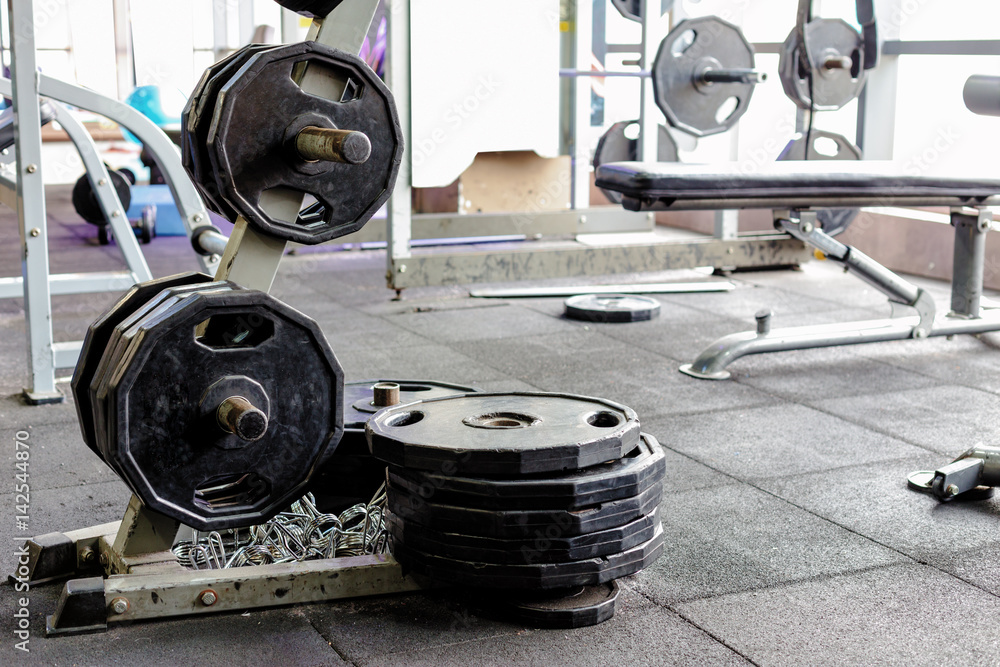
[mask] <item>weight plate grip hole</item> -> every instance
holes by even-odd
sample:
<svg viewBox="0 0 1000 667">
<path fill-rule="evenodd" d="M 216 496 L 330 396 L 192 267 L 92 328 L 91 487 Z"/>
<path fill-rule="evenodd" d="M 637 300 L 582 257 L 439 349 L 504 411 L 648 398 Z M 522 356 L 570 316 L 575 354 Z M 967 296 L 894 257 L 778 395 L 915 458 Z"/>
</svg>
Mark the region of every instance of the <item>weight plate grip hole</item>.
<svg viewBox="0 0 1000 667">
<path fill-rule="evenodd" d="M 506 429 L 525 428 L 536 425 L 542 421 L 540 418 L 522 413 L 508 412 L 494 412 L 471 417 L 467 417 L 462 420 L 464 424 L 475 428 L 494 429 Z"/>
<path fill-rule="evenodd" d="M 620 418 L 616 415 L 610 412 L 603 411 L 594 413 L 587 417 L 587 423 L 596 428 L 613 428 L 618 426 L 621 422 Z"/>
<path fill-rule="evenodd" d="M 419 411 L 410 411 L 395 415 L 386 421 L 386 426 L 393 427 L 401 427 L 415 424 L 421 421 L 424 417 L 424 413 Z"/>
</svg>

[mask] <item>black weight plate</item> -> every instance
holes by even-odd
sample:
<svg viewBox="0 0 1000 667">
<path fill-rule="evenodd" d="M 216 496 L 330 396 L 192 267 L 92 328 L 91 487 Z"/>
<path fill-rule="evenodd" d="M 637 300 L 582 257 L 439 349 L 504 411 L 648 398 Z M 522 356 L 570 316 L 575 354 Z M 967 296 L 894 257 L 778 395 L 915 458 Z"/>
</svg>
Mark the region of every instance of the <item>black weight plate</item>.
<svg viewBox="0 0 1000 667">
<path fill-rule="evenodd" d="M 657 560 L 662 553 L 664 537 L 662 527 L 658 527 L 653 537 L 648 541 L 627 551 L 603 557 L 555 564 L 541 563 L 526 565 L 495 565 L 429 555 L 396 542 L 392 543 L 392 554 L 405 569 L 451 585 L 465 585 L 485 588 L 538 589 L 566 588 L 574 586 L 599 584 L 637 573 Z"/>
<path fill-rule="evenodd" d="M 182 113 L 181 132 L 182 163 L 205 202 L 211 209 L 231 222 L 235 221 L 237 214 L 221 195 L 207 148 L 208 134 L 219 91 L 250 57 L 259 52 L 275 46 L 251 44 L 222 59 L 206 69 L 191 95 Z"/>
<path fill-rule="evenodd" d="M 387 485 L 388 507 L 392 513 L 409 523 L 442 533 L 457 533 L 502 539 L 521 539 L 535 537 L 540 530 L 543 534 L 549 528 L 557 530 L 563 537 L 572 537 L 623 526 L 654 510 L 662 498 L 662 486 L 657 485 L 636 496 L 612 501 L 575 510 L 484 510 L 430 502 L 394 487 L 390 481 Z"/>
<path fill-rule="evenodd" d="M 278 4 L 292 11 L 307 17 L 322 19 L 331 13 L 344 0 L 276 0 Z"/>
<path fill-rule="evenodd" d="M 383 409 L 368 421 L 366 432 L 373 455 L 392 465 L 451 474 L 481 474 L 503 476 L 574 470 L 621 458 L 635 447 L 639 438 L 639 419 L 632 409 L 607 400 L 565 394 L 516 392 L 512 393 L 486 393 L 442 398 Z"/>
<path fill-rule="evenodd" d="M 755 86 L 751 83 L 701 83 L 700 76 L 708 69 L 752 69 L 754 65 L 754 50 L 737 26 L 713 16 L 682 20 L 673 28 L 660 44 L 652 69 L 652 78 L 655 102 L 672 126 L 698 137 L 720 133 L 732 127 L 747 110 Z M 736 100 L 735 106 L 722 118 L 722 113 L 732 99 Z"/>
<path fill-rule="evenodd" d="M 814 129 L 809 134 L 809 140 L 802 134 L 796 135 L 786 146 L 776 159 L 780 161 L 797 160 L 863 160 L 862 151 L 845 137 L 836 133 Z M 860 211 L 853 208 L 843 208 L 839 209 L 822 209 L 817 212 L 817 219 L 824 232 L 831 236 L 835 236 L 845 231 Z M 821 152 L 817 147 L 818 141 L 834 147 L 834 151 Z"/>
<path fill-rule="evenodd" d="M 83 174 L 76 182 L 72 190 L 71 199 L 74 208 L 79 216 L 88 223 L 103 226 L 109 224 L 92 187 L 87 174 Z M 131 186 L 125 176 L 114 170 L 108 169 L 108 175 L 125 212 L 129 207 L 131 202 Z"/>
<path fill-rule="evenodd" d="M 342 433 L 342 370 L 315 322 L 272 297 L 253 290 L 194 293 L 162 313 L 153 311 L 129 330 L 131 341 L 108 387 L 109 414 L 114 416 L 110 452 L 146 506 L 204 532 L 263 522 L 302 495 L 315 464 L 327 447 L 336 445 Z M 207 421 L 199 399 L 221 377 L 247 375 L 262 386 L 270 398 L 270 422 L 263 438 L 231 449 L 224 441 L 231 436 Z M 195 337 L 199 324 L 212 319 L 204 335 Z M 205 497 L 222 487 L 213 503 Z"/>
<path fill-rule="evenodd" d="M 592 322 L 613 323 L 619 323 L 651 320 L 659 315 L 661 306 L 657 300 L 639 295 L 605 294 L 590 294 L 571 297 L 565 301 L 565 314 L 568 318 Z"/>
<path fill-rule="evenodd" d="M 94 378 L 115 327 L 150 299 L 164 289 L 182 285 L 208 282 L 213 279 L 205 274 L 192 272 L 175 275 L 135 285 L 110 308 L 101 315 L 88 329 L 83 342 L 79 359 L 71 381 L 71 388 L 83 438 L 89 448 L 100 455 L 96 445 L 97 441 L 90 390 L 90 385 Z"/>
<path fill-rule="evenodd" d="M 312 42 L 302 42 L 257 53 L 221 88 L 208 136 L 209 150 L 215 161 L 215 173 L 224 197 L 253 227 L 268 235 L 305 244 L 319 244 L 360 229 L 390 196 L 402 158 L 403 136 L 392 97 L 387 87 L 359 57 Z M 292 145 L 297 131 L 309 125 L 363 132 L 371 143 L 371 154 L 362 165 L 323 161 L 311 162 L 302 159 Z M 261 204 L 262 195 L 274 189 L 313 195 L 323 206 L 323 221 L 306 226 L 272 217 Z M 324 84 L 329 90 L 305 92 L 293 79 L 293 70 L 300 62 L 329 74 Z M 248 141 L 248 128 L 253 139 Z"/>
<path fill-rule="evenodd" d="M 535 536 L 519 539 L 501 539 L 455 533 L 440 533 L 406 521 L 388 512 L 387 523 L 394 540 L 424 553 L 450 558 L 497 564 L 556 563 L 604 556 L 625 551 L 651 539 L 660 522 L 655 506 L 651 512 L 621 526 L 576 536 L 567 536 L 554 524 L 536 531 Z"/>
<path fill-rule="evenodd" d="M 611 0 L 612 4 L 619 12 L 623 17 L 629 20 L 638 22 L 642 20 L 642 0 Z M 674 4 L 674 0 L 661 0 L 661 16 L 667 13 Z"/>
<path fill-rule="evenodd" d="M 603 164 L 626 161 L 636 161 L 638 154 L 638 131 L 635 138 L 629 138 L 628 133 L 629 128 L 638 129 L 639 122 L 635 120 L 617 122 L 611 125 L 598 141 L 593 160 L 595 171 Z M 669 132 L 664 126 L 658 124 L 657 161 L 662 162 L 678 162 L 679 158 L 677 146 Z M 601 189 L 602 193 L 611 201 L 618 204 L 622 202 L 622 193 L 610 190 Z"/>
<path fill-rule="evenodd" d="M 556 629 L 570 629 L 598 625 L 614 616 L 620 586 L 613 580 L 602 584 L 576 587 L 569 589 L 558 589 L 535 592 L 521 591 L 513 595 L 506 594 L 486 595 L 481 591 L 466 597 L 467 604 L 478 612 L 497 616 L 535 628 Z"/>
<path fill-rule="evenodd" d="M 394 486 L 416 496 L 445 504 L 474 508 L 510 510 L 521 509 L 556 509 L 571 510 L 638 495 L 655 485 L 661 484 L 666 472 L 664 450 L 652 436 L 642 433 L 639 445 L 622 459 L 563 474 L 503 479 L 460 477 L 390 466 L 388 474 Z"/>
<path fill-rule="evenodd" d="M 345 429 L 355 429 L 363 431 L 369 418 L 380 409 L 373 404 L 373 385 L 381 383 L 392 383 L 400 385 L 400 404 L 405 404 L 420 400 L 425 400 L 476 392 L 475 388 L 435 381 L 415 380 L 387 380 L 365 380 L 346 383 L 344 403 Z"/>
</svg>

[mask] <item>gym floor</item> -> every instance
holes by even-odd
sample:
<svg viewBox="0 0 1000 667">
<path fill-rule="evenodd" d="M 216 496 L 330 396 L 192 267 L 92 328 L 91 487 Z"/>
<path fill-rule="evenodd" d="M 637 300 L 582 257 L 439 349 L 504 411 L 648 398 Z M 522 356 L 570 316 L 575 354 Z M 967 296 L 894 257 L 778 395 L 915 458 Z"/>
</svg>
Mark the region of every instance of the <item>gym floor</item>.
<svg viewBox="0 0 1000 667">
<path fill-rule="evenodd" d="M 947 505 L 906 488 L 907 472 L 939 467 L 975 444 L 994 445 L 1000 419 L 1000 334 L 780 353 L 743 358 L 732 365 L 732 381 L 697 381 L 676 371 L 718 336 L 751 328 L 755 311 L 773 308 L 775 327 L 886 317 L 890 308 L 882 295 L 828 263 L 811 262 L 798 271 L 743 272 L 730 277 L 738 288 L 727 293 L 660 296 L 662 315 L 649 323 L 589 324 L 562 318 L 562 298 L 477 300 L 460 288 L 411 289 L 398 302 L 384 285 L 384 252 L 305 252 L 284 260 L 272 293 L 319 321 L 350 380 L 373 378 L 435 379 L 490 390 L 547 390 L 605 397 L 636 408 L 644 429 L 667 447 L 668 470 L 661 513 L 666 539 L 665 555 L 647 571 L 623 580 L 616 616 L 600 626 L 567 631 L 536 630 L 469 614 L 444 591 L 393 596 L 117 626 L 102 634 L 50 639 L 44 637 L 45 616 L 54 610 L 61 584 L 32 588 L 29 656 L 14 649 L 16 594 L 8 582 L 0 586 L 0 652 L 6 665 L 19 656 L 45 664 L 210 664 L 379 665 L 516 664 L 618 665 L 711 664 L 811 665 L 828 664 L 986 665 L 1000 662 L 1000 499 Z M 14 479 L 14 432 L 28 430 L 31 446 L 30 530 L 15 532 L 13 482 L 0 492 L 8 517 L 0 521 L 0 570 L 12 572 L 20 538 L 118 520 L 130 496 L 125 486 L 82 442 L 71 398 L 59 406 L 25 407 L 19 396 L 27 375 L 23 303 L 0 300 L 0 406 L 6 480 Z M 95 228 L 78 220 L 70 205 L 68 188 L 48 191 L 52 272 L 107 270 L 124 266 L 116 248 L 97 246 Z M 80 340 L 90 322 L 117 298 L 111 293 L 54 299 L 53 324 L 57 340 Z M 186 238 L 160 237 L 144 249 L 156 277 L 198 268 Z M 20 275 L 15 214 L 0 211 L 0 276 Z M 672 271 L 651 275 L 615 277 L 615 282 L 706 279 L 695 272 Z M 946 308 L 948 285 L 918 279 Z"/>
</svg>

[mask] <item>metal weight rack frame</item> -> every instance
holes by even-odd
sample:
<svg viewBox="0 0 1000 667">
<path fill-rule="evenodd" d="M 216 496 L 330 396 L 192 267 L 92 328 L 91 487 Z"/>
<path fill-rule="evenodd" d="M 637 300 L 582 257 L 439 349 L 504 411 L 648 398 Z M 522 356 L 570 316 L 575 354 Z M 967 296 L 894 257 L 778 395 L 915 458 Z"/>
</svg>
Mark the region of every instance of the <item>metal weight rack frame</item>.
<svg viewBox="0 0 1000 667">
<path fill-rule="evenodd" d="M 13 0 L 10 5 L 12 80 L 0 79 L 0 92 L 13 99 L 15 132 L 14 174 L 0 173 L 0 201 L 17 212 L 21 245 L 22 277 L 0 279 L 0 298 L 24 297 L 28 347 L 29 386 L 24 389 L 25 399 L 32 404 L 59 402 L 65 398 L 56 386 L 55 369 L 75 366 L 83 341 L 57 342 L 53 340 L 51 296 L 121 290 L 152 277 L 106 170 L 87 131 L 60 102 L 103 115 L 133 132 L 145 145 L 162 168 L 188 233 L 209 221 L 208 213 L 185 173 L 171 141 L 151 121 L 131 107 L 78 86 L 37 73 L 32 0 Z M 45 194 L 42 176 L 39 94 L 52 99 L 57 119 L 77 149 L 129 269 L 125 272 L 50 275 Z M 200 259 L 203 269 L 212 273 L 219 259 L 208 256 Z"/>
<path fill-rule="evenodd" d="M 105 630 L 109 624 L 156 618 L 321 601 L 360 596 L 412 591 L 426 587 L 422 582 L 403 574 L 397 562 L 389 555 L 370 555 L 215 570 L 193 570 L 182 567 L 170 549 L 181 527 L 178 522 L 148 509 L 133 495 L 122 521 L 61 533 L 50 533 L 26 541 L 27 557 L 19 563 L 16 580 L 35 584 L 72 577 L 65 585 L 55 613 L 47 619 L 47 635 L 67 635 Z M 258 233 L 240 216 L 225 247 L 225 254 L 215 275 L 217 280 L 230 280 L 250 289 L 269 291 L 287 243 Z M 325 20 L 315 19 L 306 39 L 357 54 L 379 0 L 343 0 Z M 297 215 L 303 196 L 289 194 L 266 208 L 270 216 Z M 301 84 L 323 74 L 306 69 Z M 406 13 L 409 3 L 401 1 L 395 12 Z M 27 16 L 13 19 L 30 22 L 30 2 L 23 3 L 28 9 Z"/>
<path fill-rule="evenodd" d="M 590 86 L 575 85 L 572 100 L 572 209 L 564 212 L 497 215 L 413 215 L 410 208 L 411 178 L 409 150 L 404 156 L 387 222 L 387 286 L 398 290 L 409 287 L 486 282 L 499 282 L 656 271 L 707 266 L 735 268 L 797 265 L 811 257 L 803 244 L 789 235 L 771 232 L 737 235 L 731 224 L 718 225 L 715 238 L 625 245 L 586 245 L 573 241 L 543 246 L 530 242 L 522 248 L 491 251 L 413 252 L 412 239 L 446 235 L 438 229 L 463 229 L 462 236 L 510 234 L 515 222 L 525 236 L 554 235 L 574 237 L 581 233 L 651 231 L 653 216 L 630 214 L 617 207 L 589 208 L 590 147 L 583 141 L 590 123 Z M 409 42 L 409 10 L 399 11 L 394 2 L 392 21 L 398 25 L 390 37 L 388 69 L 404 129 L 409 135 Z M 574 38 L 575 70 L 589 70 L 592 47 L 593 3 L 580 1 L 575 4 Z M 652 82 L 648 78 L 642 83 L 640 151 L 654 155 L 657 120 L 661 114 L 653 99 Z M 659 11 L 642 11 L 642 41 L 636 47 L 646 68 L 654 60 Z"/>
</svg>

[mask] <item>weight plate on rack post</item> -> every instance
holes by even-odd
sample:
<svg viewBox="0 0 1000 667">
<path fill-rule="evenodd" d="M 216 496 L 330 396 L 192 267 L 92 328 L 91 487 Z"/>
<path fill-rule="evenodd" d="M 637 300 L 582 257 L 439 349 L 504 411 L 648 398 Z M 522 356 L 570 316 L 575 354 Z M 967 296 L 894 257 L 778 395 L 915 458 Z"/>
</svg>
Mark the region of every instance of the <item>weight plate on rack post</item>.
<svg viewBox="0 0 1000 667">
<path fill-rule="evenodd" d="M 651 320 L 659 315 L 661 306 L 657 300 L 647 297 L 636 295 L 606 294 L 590 294 L 571 297 L 565 301 L 565 314 L 568 318 L 592 322 L 613 323 L 619 323 Z"/>
<path fill-rule="evenodd" d="M 312 42 L 303 42 L 256 53 L 220 91 L 209 131 L 208 147 L 215 160 L 215 174 L 225 200 L 256 229 L 273 237 L 313 245 L 359 230 L 389 198 L 402 159 L 403 137 L 391 92 L 359 57 Z M 266 211 L 268 201 L 289 196 L 313 195 L 323 206 L 322 219 L 307 226 L 276 218 Z M 322 85 L 305 92 L 293 79 L 294 70 L 304 64 L 327 74 Z M 320 137 L 313 143 L 340 155 L 336 160 L 307 158 L 303 153 L 303 137 Z M 341 133 L 331 139 L 330 132 Z"/>
<path fill-rule="evenodd" d="M 830 111 L 840 109 L 860 94 L 866 82 L 867 72 L 864 66 L 864 41 L 862 35 L 850 25 L 841 19 L 814 19 L 804 26 L 805 39 L 809 51 L 806 58 L 802 58 L 802 38 L 797 28 L 793 28 L 783 44 L 779 61 L 779 75 L 785 95 L 803 110 Z"/>
<path fill-rule="evenodd" d="M 809 141 L 812 145 L 807 147 L 807 141 L 804 135 L 798 134 L 788 144 L 778 157 L 778 161 L 799 160 L 863 160 L 862 151 L 845 137 L 836 133 L 815 129 L 811 131 Z M 817 211 L 817 218 L 823 231 L 833 237 L 845 231 L 860 211 L 854 208 L 842 208 L 840 209 L 821 209 Z"/>
<path fill-rule="evenodd" d="M 639 439 L 639 420 L 634 410 L 608 400 L 564 394 L 515 392 L 511 393 L 484 393 L 437 399 L 382 409 L 367 422 L 366 431 L 373 456 L 393 465 L 452 474 L 481 474 L 507 476 L 578 469 L 620 458 L 635 448 Z"/>
<path fill-rule="evenodd" d="M 710 82 L 705 80 L 706 72 L 713 70 L 752 70 L 754 66 L 754 49 L 736 26 L 716 17 L 703 17 L 681 21 L 668 34 L 661 43 L 652 67 L 652 78 L 655 102 L 672 126 L 698 137 L 724 132 L 733 126 L 746 111 L 756 84 L 745 82 Z"/>
<path fill-rule="evenodd" d="M 394 539 L 403 544 L 427 554 L 457 559 L 498 564 L 556 563 L 604 556 L 625 551 L 651 539 L 660 524 L 656 507 L 652 511 L 623 525 L 580 535 L 567 535 L 555 524 L 537 529 L 534 535 L 517 539 L 504 539 L 434 531 L 407 521 L 387 512 L 388 527 Z"/>
<path fill-rule="evenodd" d="M 535 628 L 554 629 L 568 629 L 592 626 L 608 620 L 614 616 L 620 586 L 613 580 L 602 584 L 534 592 L 522 591 L 512 594 L 485 595 L 480 590 L 461 598 L 476 612 L 497 616 Z"/>
<path fill-rule="evenodd" d="M 662 484 L 666 470 L 664 450 L 652 435 L 642 434 L 639 445 L 625 457 L 577 471 L 544 477 L 535 476 L 510 479 L 461 477 L 390 466 L 388 472 L 390 482 L 397 488 L 424 499 L 451 505 L 481 509 L 528 510 L 558 509 L 572 510 L 639 495 L 655 485 Z"/>
<path fill-rule="evenodd" d="M 83 342 L 80 355 L 71 382 L 71 388 L 84 441 L 91 450 L 99 454 L 90 387 L 115 328 L 123 321 L 162 290 L 182 285 L 208 283 L 213 278 L 205 274 L 190 272 L 136 284 L 108 310 L 99 317 L 88 329 Z"/>
<path fill-rule="evenodd" d="M 145 506 L 203 531 L 262 523 L 302 494 L 314 467 L 326 448 L 336 446 L 342 431 L 342 370 L 315 322 L 263 292 L 239 289 L 231 291 L 200 292 L 151 312 L 129 329 L 127 347 L 108 385 L 109 459 L 115 462 Z M 269 415 L 237 394 L 215 405 L 220 380 L 242 395 L 257 386 L 269 396 Z"/>
<path fill-rule="evenodd" d="M 612 124 L 599 140 L 595 150 L 593 161 L 595 172 L 600 165 L 614 162 L 633 161 L 637 160 L 639 136 L 639 121 L 620 121 Z M 658 132 L 658 147 L 657 162 L 679 162 L 677 146 L 666 127 L 657 124 Z M 602 193 L 612 202 L 618 204 L 622 203 L 622 193 L 601 188 Z M 633 139 L 628 136 L 634 129 L 636 135 Z"/>
<path fill-rule="evenodd" d="M 622 526 L 652 512 L 662 499 L 662 487 L 658 485 L 636 496 L 573 510 L 484 510 L 432 502 L 397 489 L 390 482 L 387 486 L 388 508 L 393 514 L 407 522 L 441 533 L 457 533 L 504 539 L 522 539 L 555 526 L 563 536 L 576 536 Z"/>
<path fill-rule="evenodd" d="M 658 527 L 650 540 L 624 552 L 598 558 L 560 563 L 541 563 L 521 565 L 498 565 L 432 556 L 393 541 L 392 554 L 404 568 L 438 581 L 450 584 L 502 589 L 547 589 L 599 584 L 637 573 L 657 560 L 662 553 L 664 537 L 662 527 Z"/>
</svg>

